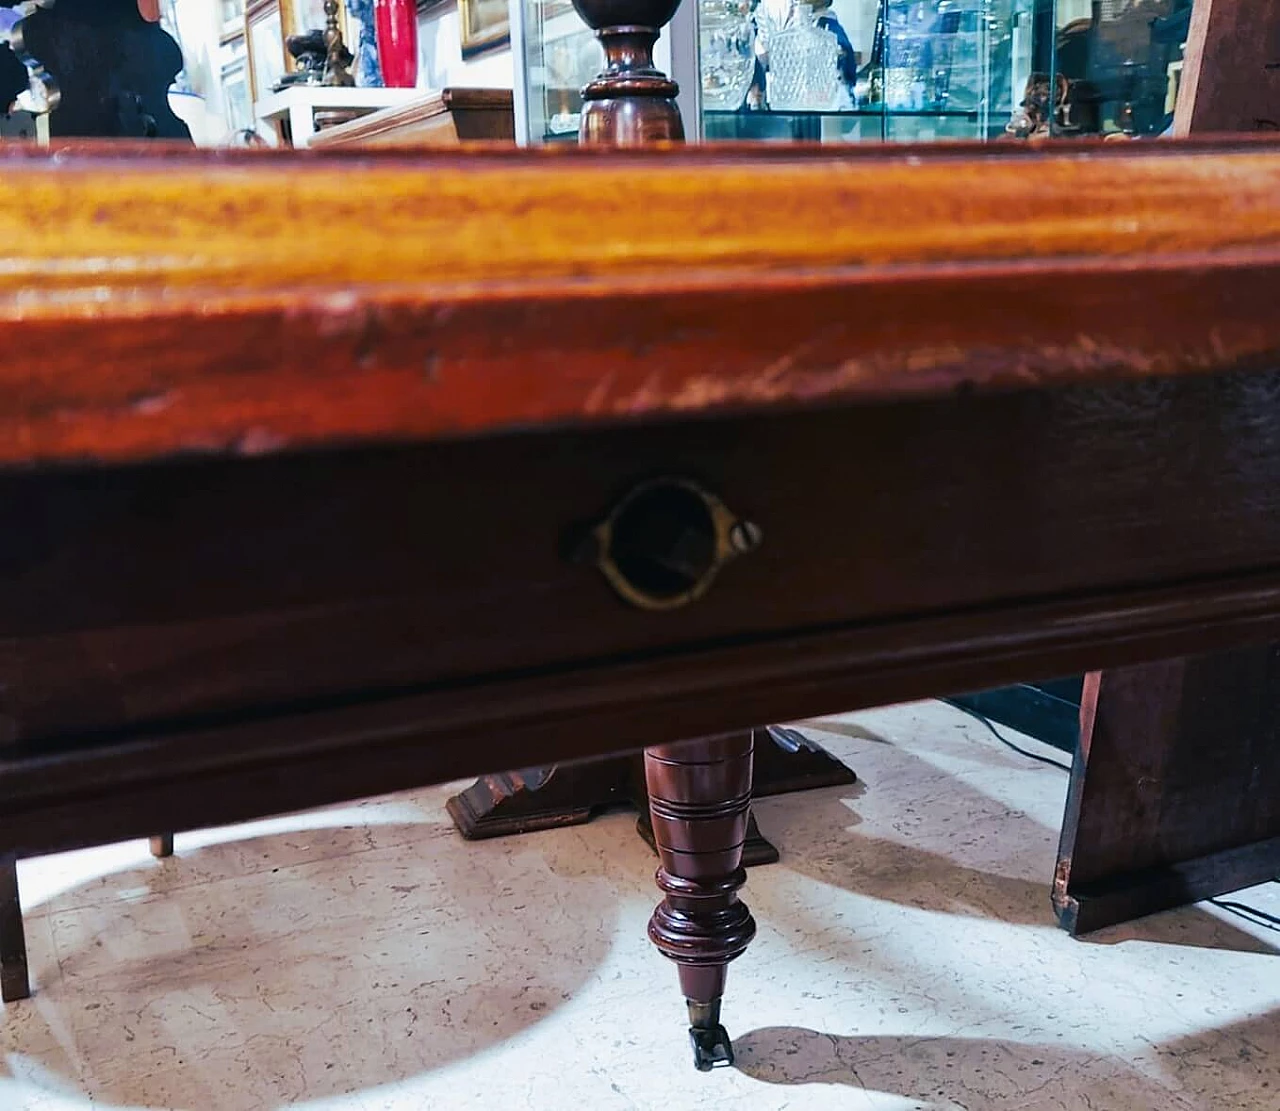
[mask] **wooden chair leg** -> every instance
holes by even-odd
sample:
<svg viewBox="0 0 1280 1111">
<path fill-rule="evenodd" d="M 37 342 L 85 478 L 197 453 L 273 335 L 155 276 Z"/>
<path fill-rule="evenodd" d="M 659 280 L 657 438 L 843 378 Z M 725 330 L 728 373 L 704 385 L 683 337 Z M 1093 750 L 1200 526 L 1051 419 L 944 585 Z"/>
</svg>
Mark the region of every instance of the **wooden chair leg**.
<svg viewBox="0 0 1280 1111">
<path fill-rule="evenodd" d="M 17 860 L 13 855 L 0 856 L 0 998 L 6 1003 L 28 998 L 30 991 L 25 936 L 20 903 L 16 866 Z"/>
<path fill-rule="evenodd" d="M 149 841 L 150 851 L 153 856 L 159 859 L 170 857 L 174 854 L 174 837 L 172 832 L 151 837 Z"/>
<path fill-rule="evenodd" d="M 645 751 L 645 770 L 652 823 L 660 858 L 656 881 L 664 896 L 649 924 L 649 937 L 662 954 L 676 962 L 689 1013 L 695 1064 L 700 1071 L 734 1063 L 731 1043 L 720 1019 L 728 963 L 742 954 L 754 936 L 756 925 L 747 907 L 736 896 L 747 875 L 741 865 L 751 802 L 753 736 L 746 734 L 654 747 Z"/>
</svg>

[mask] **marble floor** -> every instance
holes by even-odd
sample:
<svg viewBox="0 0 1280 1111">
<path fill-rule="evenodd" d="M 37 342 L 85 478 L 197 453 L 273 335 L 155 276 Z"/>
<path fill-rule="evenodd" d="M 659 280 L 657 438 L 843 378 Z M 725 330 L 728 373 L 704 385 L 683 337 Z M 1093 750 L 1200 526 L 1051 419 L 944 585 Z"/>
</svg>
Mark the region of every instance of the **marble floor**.
<svg viewBox="0 0 1280 1111">
<path fill-rule="evenodd" d="M 752 950 L 732 968 L 725 1020 L 737 1044 L 738 1067 L 703 1075 L 692 1070 L 674 972 L 644 940 L 654 862 L 622 813 L 580 828 L 467 845 L 450 828 L 443 787 L 291 818 L 178 837 L 176 859 L 154 863 L 141 842 L 26 863 L 21 873 L 36 997 L 3 1010 L 0 1111 L 147 1108 L 193 1111 L 456 1109 L 865 1109 L 1273 1111 L 1280 1106 L 1280 932 L 1205 904 L 1074 942 L 1053 925 L 1048 895 L 1067 776 L 1003 748 L 979 723 L 935 702 L 815 722 L 804 726 L 860 773 L 859 786 L 760 802 L 759 823 L 781 848 L 783 863 L 754 871 L 745 893 L 761 928 Z M 1236 900 L 1280 918 L 1280 884 L 1238 893 Z"/>
</svg>

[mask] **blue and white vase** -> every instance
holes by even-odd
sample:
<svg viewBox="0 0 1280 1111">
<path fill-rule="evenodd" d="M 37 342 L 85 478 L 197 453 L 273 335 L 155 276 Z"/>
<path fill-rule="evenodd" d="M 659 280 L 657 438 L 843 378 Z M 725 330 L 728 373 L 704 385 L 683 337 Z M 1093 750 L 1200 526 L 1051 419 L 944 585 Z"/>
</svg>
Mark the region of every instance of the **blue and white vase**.
<svg viewBox="0 0 1280 1111">
<path fill-rule="evenodd" d="M 359 24 L 358 41 L 355 45 L 355 73 L 357 85 L 365 87 L 384 87 L 384 82 L 379 62 L 374 11 L 374 0 L 345 0 L 349 22 Z"/>
</svg>

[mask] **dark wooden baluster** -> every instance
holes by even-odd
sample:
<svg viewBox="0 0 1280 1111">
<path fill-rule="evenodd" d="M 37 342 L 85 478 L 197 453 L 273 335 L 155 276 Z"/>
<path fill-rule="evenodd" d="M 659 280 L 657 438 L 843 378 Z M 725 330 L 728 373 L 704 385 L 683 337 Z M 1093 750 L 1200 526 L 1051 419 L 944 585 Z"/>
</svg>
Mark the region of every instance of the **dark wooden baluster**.
<svg viewBox="0 0 1280 1111">
<path fill-rule="evenodd" d="M 651 919 L 648 935 L 661 952 L 678 964 L 680 983 L 688 1005 L 695 1063 L 700 1070 L 733 1063 L 732 1047 L 720 1020 L 728 963 L 743 953 L 755 934 L 755 921 L 736 893 L 745 880 L 742 859 L 751 800 L 753 736 L 749 733 L 653 747 L 645 751 L 645 769 L 653 829 L 660 856 L 657 882 L 665 897 Z"/>
<path fill-rule="evenodd" d="M 662 27 L 670 21 L 679 6 L 679 0 L 573 0 L 576 11 L 596 33 L 606 53 L 606 69 L 583 90 L 584 105 L 580 123 L 580 141 L 588 145 L 633 146 L 655 142 L 684 140 L 683 124 L 675 100 L 679 86 L 653 65 L 653 48 Z"/>
<path fill-rule="evenodd" d="M 29 998 L 30 992 L 24 928 L 20 903 L 15 857 L 11 854 L 0 856 L 0 997 L 5 1003 Z"/>
<path fill-rule="evenodd" d="M 753 733 L 651 747 L 645 751 L 645 774 L 653 836 L 661 861 L 656 878 L 664 897 L 650 921 L 649 936 L 660 951 L 678 964 L 681 987 L 688 1007 L 695 1064 L 700 1071 L 734 1063 L 732 1045 L 720 1019 L 728 964 L 744 952 L 755 934 L 755 921 L 736 893 L 745 881 L 743 854 L 749 828 L 753 763 Z M 606 55 L 606 70 L 585 88 L 579 138 L 583 145 L 628 146 L 683 141 L 684 130 L 676 100 L 678 86 L 654 67 L 652 51 L 661 29 L 674 16 L 680 0 L 574 0 L 575 8 L 601 41 Z"/>
</svg>

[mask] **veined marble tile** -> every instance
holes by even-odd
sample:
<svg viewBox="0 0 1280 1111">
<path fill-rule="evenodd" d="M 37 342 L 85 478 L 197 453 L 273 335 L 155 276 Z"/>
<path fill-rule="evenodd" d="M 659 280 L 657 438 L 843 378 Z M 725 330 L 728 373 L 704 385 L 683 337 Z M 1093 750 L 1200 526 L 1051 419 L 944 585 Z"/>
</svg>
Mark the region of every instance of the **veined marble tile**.
<svg viewBox="0 0 1280 1111">
<path fill-rule="evenodd" d="M 1214 906 L 1185 909 L 1074 941 L 1055 927 L 1047 899 L 1067 776 L 1003 748 L 978 722 L 935 702 L 810 723 L 809 729 L 860 773 L 858 786 L 760 801 L 759 823 L 784 853 L 781 865 L 753 871 L 743 895 L 760 922 L 756 943 L 732 969 L 724 1017 L 738 1047 L 737 1069 L 693 1072 L 674 968 L 653 952 L 643 933 L 654 902 L 653 859 L 625 813 L 530 837 L 468 844 L 452 833 L 442 808 L 450 787 L 179 839 L 179 859 L 156 866 L 140 844 L 27 864 L 23 876 L 39 909 L 27 925 L 37 997 L 0 1015 L 0 1111 L 275 1111 L 419 1111 L 491 1108 L 708 1111 L 924 1111 L 1275 1111 L 1280 1105 L 1280 933 Z M 1280 917 L 1280 886 L 1269 885 L 1236 896 L 1241 903 Z"/>
<path fill-rule="evenodd" d="M 455 837 L 444 803 L 460 786 L 452 784 L 409 794 L 385 797 L 228 827 L 220 827 L 177 834 L 174 858 L 158 861 L 151 856 L 146 841 L 140 840 L 19 862 L 19 876 L 24 912 L 28 917 L 71 908 L 97 905 L 150 894 L 170 893 L 178 889 L 376 849 L 423 841 L 427 836 Z M 126 873 L 134 883 L 130 884 L 121 879 Z"/>
</svg>

